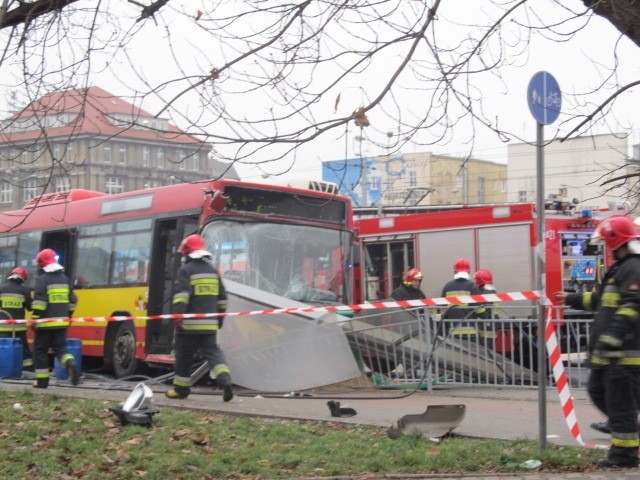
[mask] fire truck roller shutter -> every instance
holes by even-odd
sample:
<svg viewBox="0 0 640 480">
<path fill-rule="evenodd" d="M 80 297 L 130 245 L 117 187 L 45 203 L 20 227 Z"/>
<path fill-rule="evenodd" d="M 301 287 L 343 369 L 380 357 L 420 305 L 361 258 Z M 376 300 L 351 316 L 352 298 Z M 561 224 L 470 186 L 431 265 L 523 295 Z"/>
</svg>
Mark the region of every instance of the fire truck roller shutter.
<svg viewBox="0 0 640 480">
<path fill-rule="evenodd" d="M 417 256 L 419 260 L 419 267 L 423 274 L 423 281 L 421 287 L 427 297 L 440 297 L 444 285 L 453 278 L 453 265 L 457 259 L 463 257 L 469 260 L 473 271 L 475 271 L 475 245 L 473 228 L 465 228 L 445 231 L 432 231 L 420 233 L 417 240 Z"/>
<path fill-rule="evenodd" d="M 494 284 L 499 291 L 523 291 L 535 289 L 535 258 L 533 249 L 530 245 L 530 225 L 526 224 L 486 227 L 478 229 L 478 268 L 484 268 L 489 270 L 493 273 Z M 507 306 L 509 302 L 505 302 L 502 306 Z"/>
</svg>

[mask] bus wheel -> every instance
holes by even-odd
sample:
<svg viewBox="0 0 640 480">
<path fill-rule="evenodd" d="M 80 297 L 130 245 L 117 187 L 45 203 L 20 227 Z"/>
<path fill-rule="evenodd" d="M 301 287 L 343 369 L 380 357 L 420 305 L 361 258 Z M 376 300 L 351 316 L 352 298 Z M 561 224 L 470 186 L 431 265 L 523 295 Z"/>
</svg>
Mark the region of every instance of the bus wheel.
<svg viewBox="0 0 640 480">
<path fill-rule="evenodd" d="M 129 322 L 121 322 L 118 326 L 111 345 L 111 356 L 113 372 L 117 378 L 133 375 L 136 371 L 138 362 L 135 356 L 135 334 L 133 325 Z"/>
</svg>

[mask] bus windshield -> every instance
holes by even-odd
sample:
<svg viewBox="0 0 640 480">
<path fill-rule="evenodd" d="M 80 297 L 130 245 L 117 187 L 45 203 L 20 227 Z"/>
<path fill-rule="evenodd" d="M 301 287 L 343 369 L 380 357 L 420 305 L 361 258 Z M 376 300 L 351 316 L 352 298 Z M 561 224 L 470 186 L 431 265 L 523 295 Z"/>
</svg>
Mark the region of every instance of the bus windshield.
<svg viewBox="0 0 640 480">
<path fill-rule="evenodd" d="M 348 302 L 351 285 L 344 274 L 352 239 L 349 231 L 321 228 L 307 225 L 223 220 L 216 220 L 206 225 L 202 232 L 219 271 L 225 280 L 232 280 L 274 294 L 305 303 L 322 305 Z"/>
</svg>

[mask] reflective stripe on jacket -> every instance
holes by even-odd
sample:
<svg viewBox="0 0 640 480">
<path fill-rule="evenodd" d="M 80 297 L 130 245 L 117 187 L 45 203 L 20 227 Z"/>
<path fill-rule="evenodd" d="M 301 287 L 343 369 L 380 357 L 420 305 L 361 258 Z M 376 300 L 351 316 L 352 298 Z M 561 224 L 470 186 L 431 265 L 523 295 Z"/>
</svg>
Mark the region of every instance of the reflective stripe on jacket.
<svg viewBox="0 0 640 480">
<path fill-rule="evenodd" d="M 39 275 L 36 281 L 36 286 L 34 290 L 34 298 L 32 304 L 33 313 L 32 315 L 34 319 L 47 318 L 67 318 L 71 316 L 76 306 L 77 298 L 70 285 L 68 278 L 63 271 L 56 271 L 54 272 L 44 272 Z M 62 320 L 35 324 L 35 328 L 61 328 L 70 326 L 70 322 Z"/>
<path fill-rule="evenodd" d="M 189 259 L 179 270 L 172 305 L 172 313 L 226 313 L 227 301 L 226 292 L 222 280 L 217 271 L 210 262 L 203 258 L 198 259 Z M 207 317 L 209 318 L 187 319 L 181 320 L 180 325 L 181 331 L 188 333 L 213 333 L 223 326 L 223 317 Z"/>
<path fill-rule="evenodd" d="M 26 310 L 31 310 L 31 291 L 20 282 L 15 280 L 9 280 L 0 287 L 0 308 L 13 319 L 25 319 Z M 26 324 L 22 324 L 4 325 L 0 324 L 0 332 L 7 331 L 11 332 L 18 331 L 26 331 Z M 6 319 L 4 315 L 1 319 Z"/>
</svg>

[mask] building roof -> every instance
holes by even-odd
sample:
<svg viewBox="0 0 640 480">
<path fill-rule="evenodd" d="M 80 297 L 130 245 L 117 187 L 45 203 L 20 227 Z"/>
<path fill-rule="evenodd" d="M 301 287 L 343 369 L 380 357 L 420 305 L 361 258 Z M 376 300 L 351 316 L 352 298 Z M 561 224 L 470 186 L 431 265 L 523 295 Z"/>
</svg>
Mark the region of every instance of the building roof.
<svg viewBox="0 0 640 480">
<path fill-rule="evenodd" d="M 31 128 L 25 127 L 32 120 L 39 120 L 38 125 L 43 125 L 49 139 L 65 138 L 92 135 L 106 138 L 115 136 L 124 139 L 154 142 L 166 142 L 207 146 L 208 144 L 170 124 L 166 119 L 156 118 L 151 114 L 96 86 L 83 89 L 75 89 L 49 93 L 31 103 L 19 112 L 3 122 L 3 130 L 0 134 L 0 142 L 10 142 L 15 143 L 42 138 L 42 128 L 35 126 Z M 44 122 L 45 118 L 51 122 L 48 127 Z"/>
</svg>

